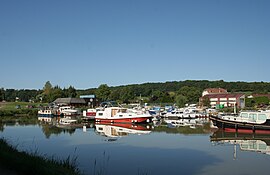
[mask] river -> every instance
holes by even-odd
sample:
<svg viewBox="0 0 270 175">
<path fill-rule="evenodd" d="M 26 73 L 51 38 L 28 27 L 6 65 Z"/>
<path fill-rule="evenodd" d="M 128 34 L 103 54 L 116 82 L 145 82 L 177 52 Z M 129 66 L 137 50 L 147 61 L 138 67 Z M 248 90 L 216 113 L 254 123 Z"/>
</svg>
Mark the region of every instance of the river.
<svg viewBox="0 0 270 175">
<path fill-rule="evenodd" d="M 158 123 L 147 125 L 106 125 L 89 123 L 84 127 L 73 128 L 65 127 L 58 127 L 43 123 L 36 122 L 32 123 L 8 122 L 2 122 L 0 129 L 0 137 L 6 138 L 11 144 L 16 145 L 18 149 L 31 152 L 38 152 L 40 155 L 62 159 L 66 159 L 69 157 L 74 160 L 83 174 L 120 175 L 132 174 L 137 175 L 143 175 L 192 174 L 196 175 L 237 174 L 269 174 L 269 161 L 270 157 L 269 153 L 268 138 L 270 141 L 270 136 L 266 135 L 247 135 L 239 133 L 226 133 L 222 131 L 214 130 L 210 129 L 207 121 L 202 122 L 192 121 L 178 121 L 162 121 Z"/>
</svg>

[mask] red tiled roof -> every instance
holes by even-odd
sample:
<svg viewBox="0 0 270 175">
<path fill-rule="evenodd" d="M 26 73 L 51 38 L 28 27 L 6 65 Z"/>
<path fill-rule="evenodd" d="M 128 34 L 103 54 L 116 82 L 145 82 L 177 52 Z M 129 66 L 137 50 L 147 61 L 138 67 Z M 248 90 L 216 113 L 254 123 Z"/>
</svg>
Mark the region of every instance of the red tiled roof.
<svg viewBox="0 0 270 175">
<path fill-rule="evenodd" d="M 212 98 L 238 98 L 244 95 L 245 94 L 240 93 L 242 94 L 209 94 L 205 95 L 205 97 Z"/>
<path fill-rule="evenodd" d="M 227 93 L 227 90 L 222 88 L 208 88 L 203 91 L 207 91 L 209 93 Z"/>
</svg>

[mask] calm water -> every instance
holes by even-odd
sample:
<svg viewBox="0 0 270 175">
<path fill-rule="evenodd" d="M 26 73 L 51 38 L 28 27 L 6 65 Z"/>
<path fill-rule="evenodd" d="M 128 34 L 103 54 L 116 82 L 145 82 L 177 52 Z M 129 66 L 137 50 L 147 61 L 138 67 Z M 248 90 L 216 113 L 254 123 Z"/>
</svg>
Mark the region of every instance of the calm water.
<svg viewBox="0 0 270 175">
<path fill-rule="evenodd" d="M 1 123 L 0 131 L 0 137 L 5 137 L 11 144 L 18 145 L 18 149 L 29 151 L 37 151 L 43 155 L 56 157 L 64 159 L 69 156 L 73 157 L 77 157 L 77 163 L 81 171 L 85 174 L 112 174 L 123 175 L 129 174 L 140 175 L 149 174 L 156 175 L 179 174 L 196 174 L 200 175 L 219 174 L 269 174 L 270 155 L 258 152 L 254 150 L 265 150 L 269 149 L 267 143 L 270 136 L 242 135 L 238 133 L 228 133 L 211 131 L 207 126 L 199 126 L 179 124 L 177 125 L 164 123 L 154 126 L 110 126 L 89 124 L 87 128 L 65 129 L 39 123 L 31 124 L 22 124 L 18 122 L 16 123 Z"/>
</svg>

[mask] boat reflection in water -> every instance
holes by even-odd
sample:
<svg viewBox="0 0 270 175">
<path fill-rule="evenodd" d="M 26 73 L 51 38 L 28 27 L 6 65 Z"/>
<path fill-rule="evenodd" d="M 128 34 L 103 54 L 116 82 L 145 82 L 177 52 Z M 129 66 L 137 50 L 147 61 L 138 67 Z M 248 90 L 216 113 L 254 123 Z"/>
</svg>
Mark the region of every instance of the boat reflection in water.
<svg viewBox="0 0 270 175">
<path fill-rule="evenodd" d="M 211 137 L 210 135 L 210 139 L 212 143 L 216 143 L 217 145 L 224 144 L 232 144 L 235 146 L 234 149 L 234 158 L 236 158 L 236 145 L 239 145 L 240 150 L 243 151 L 248 151 L 266 154 L 270 155 L 270 135 L 268 134 L 254 134 L 256 133 L 250 134 L 234 132 L 225 132 L 221 130 L 217 130 Z"/>
<path fill-rule="evenodd" d="M 166 125 L 170 128 L 178 127 L 182 127 L 187 126 L 191 128 L 195 128 L 194 129 L 199 126 L 202 126 L 208 122 L 208 119 L 207 118 L 203 118 L 189 119 L 170 119 L 164 118 L 164 122 L 168 124 Z"/>
<path fill-rule="evenodd" d="M 114 123 L 110 124 L 106 123 L 96 123 L 95 126 L 95 132 L 98 133 L 98 134 L 109 138 L 107 141 L 116 141 L 118 137 L 119 138 L 124 136 L 128 136 L 130 134 L 135 134 L 139 135 L 144 134 L 150 134 L 151 132 L 151 126 L 147 125 L 143 125 L 128 123 Z"/>
</svg>

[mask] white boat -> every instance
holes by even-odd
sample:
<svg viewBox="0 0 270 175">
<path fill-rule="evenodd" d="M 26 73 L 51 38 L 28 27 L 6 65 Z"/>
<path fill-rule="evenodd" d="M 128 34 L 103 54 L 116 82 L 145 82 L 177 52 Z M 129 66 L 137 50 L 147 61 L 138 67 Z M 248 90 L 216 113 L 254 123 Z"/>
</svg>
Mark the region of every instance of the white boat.
<svg viewBox="0 0 270 175">
<path fill-rule="evenodd" d="M 167 112 L 164 116 L 164 117 L 169 118 L 184 118 L 188 119 L 195 118 L 205 118 L 206 116 L 207 115 L 201 112 L 199 112 L 199 110 L 195 107 L 187 107 L 185 108 L 176 109 L 170 112 Z"/>
<path fill-rule="evenodd" d="M 98 122 L 117 123 L 137 123 L 150 122 L 152 117 L 149 113 L 146 113 L 142 111 L 132 110 L 126 108 L 118 107 L 105 107 L 107 108 L 103 108 L 103 109 L 96 112 L 95 121 Z"/>
<path fill-rule="evenodd" d="M 74 116 L 79 114 L 79 111 L 78 110 L 73 108 L 70 106 L 61 106 L 60 108 L 59 106 L 58 113 L 59 115 L 68 116 Z"/>
<path fill-rule="evenodd" d="M 96 111 L 98 110 L 91 108 L 89 109 L 88 109 L 84 111 L 83 112 L 83 117 L 87 118 L 88 119 L 94 119 L 96 115 Z"/>
<path fill-rule="evenodd" d="M 47 108 L 38 110 L 38 116 L 41 117 L 52 117 L 56 115 L 56 111 L 52 109 L 45 109 Z"/>
</svg>

